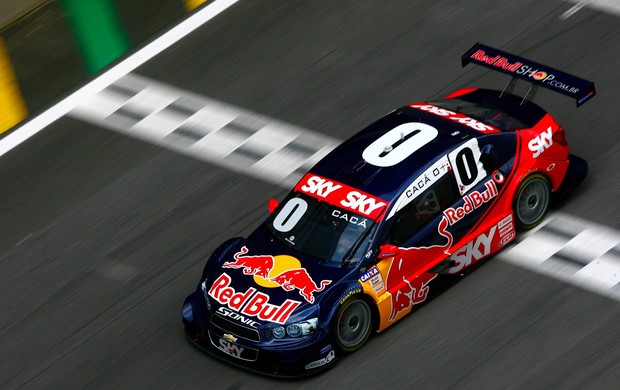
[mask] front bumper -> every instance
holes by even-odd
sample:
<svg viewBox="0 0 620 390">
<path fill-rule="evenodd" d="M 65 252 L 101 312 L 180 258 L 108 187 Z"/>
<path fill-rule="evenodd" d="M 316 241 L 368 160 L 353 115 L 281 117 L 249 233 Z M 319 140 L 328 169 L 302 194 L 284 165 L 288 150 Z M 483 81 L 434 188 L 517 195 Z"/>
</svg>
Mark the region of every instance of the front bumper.
<svg viewBox="0 0 620 390">
<path fill-rule="evenodd" d="M 326 332 L 318 332 L 308 337 L 297 339 L 268 340 L 266 341 L 256 340 L 252 333 L 238 324 L 227 326 L 225 321 L 212 321 L 217 315 L 208 311 L 200 294 L 195 293 L 187 297 L 183 306 L 183 321 L 187 338 L 196 346 L 213 356 L 239 367 L 263 374 L 281 377 L 298 377 L 313 374 L 333 365 L 336 361 L 333 347 Z"/>
</svg>

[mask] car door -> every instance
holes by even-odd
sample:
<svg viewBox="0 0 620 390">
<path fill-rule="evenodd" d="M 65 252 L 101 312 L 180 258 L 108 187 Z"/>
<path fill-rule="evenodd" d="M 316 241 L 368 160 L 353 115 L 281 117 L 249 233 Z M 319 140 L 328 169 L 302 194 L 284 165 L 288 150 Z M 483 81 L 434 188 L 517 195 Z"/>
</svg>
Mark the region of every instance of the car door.
<svg viewBox="0 0 620 390">
<path fill-rule="evenodd" d="M 408 186 L 385 218 L 391 228 L 381 237 L 385 250 L 380 253 L 377 267 L 381 272 L 383 288 L 380 297 L 383 325 L 388 326 L 411 311 L 414 306 L 426 300 L 430 282 L 437 276 L 437 272 L 446 272 L 463 258 L 452 259 L 453 249 L 466 246 L 472 230 L 486 229 L 486 223 L 477 223 L 498 193 L 497 184 L 491 177 L 488 166 L 483 165 L 478 140 L 474 138 L 462 143 L 445 155 L 439 158 Z M 478 249 L 486 254 L 485 237 L 480 236 Z M 472 248 L 465 256 L 475 252 Z"/>
<path fill-rule="evenodd" d="M 387 231 L 382 234 L 381 241 L 385 243 L 378 259 L 376 276 L 368 274 L 369 283 L 377 297 L 382 315 L 381 327 L 386 327 L 411 311 L 414 306 L 426 300 L 428 292 L 428 284 L 436 277 L 437 273 L 425 272 L 431 263 L 436 263 L 448 257 L 453 240 L 450 234 L 446 229 L 447 225 L 442 211 L 452 204 L 458 195 L 452 173 L 447 169 L 444 174 L 439 175 L 424 187 L 414 199 L 401 207 L 388 220 L 392 220 Z M 390 254 L 387 248 L 392 248 L 395 252 Z M 381 289 L 375 288 L 380 283 Z"/>
</svg>

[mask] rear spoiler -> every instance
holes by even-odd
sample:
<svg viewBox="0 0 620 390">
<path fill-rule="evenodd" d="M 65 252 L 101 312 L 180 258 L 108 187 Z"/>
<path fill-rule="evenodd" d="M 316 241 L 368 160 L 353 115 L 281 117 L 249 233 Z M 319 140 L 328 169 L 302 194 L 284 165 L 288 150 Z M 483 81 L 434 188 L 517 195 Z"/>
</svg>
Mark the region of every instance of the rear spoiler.
<svg viewBox="0 0 620 390">
<path fill-rule="evenodd" d="M 507 87 L 512 89 L 518 78 L 523 79 L 533 84 L 534 91 L 536 86 L 540 86 L 576 99 L 577 108 L 595 95 L 595 90 L 594 83 L 555 69 L 509 53 L 478 43 L 477 43 L 462 56 L 462 67 L 471 62 L 498 71 L 511 75 L 513 78 Z M 531 87 L 528 96 L 532 89 Z"/>
</svg>

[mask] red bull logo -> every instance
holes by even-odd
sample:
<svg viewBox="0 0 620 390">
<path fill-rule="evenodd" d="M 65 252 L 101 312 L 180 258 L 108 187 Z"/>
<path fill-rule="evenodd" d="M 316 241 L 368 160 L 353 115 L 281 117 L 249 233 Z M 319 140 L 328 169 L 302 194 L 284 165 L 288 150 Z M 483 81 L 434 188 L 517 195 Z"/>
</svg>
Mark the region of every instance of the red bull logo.
<svg viewBox="0 0 620 390">
<path fill-rule="evenodd" d="M 248 275 L 257 275 L 265 278 L 269 278 L 269 272 L 274 266 L 274 257 L 269 255 L 247 256 L 241 256 L 248 253 L 248 248 L 244 245 L 239 252 L 235 253 L 233 257 L 235 261 L 231 262 L 225 262 L 222 266 L 225 268 L 232 268 L 236 269 L 243 268 L 243 274 Z"/>
<path fill-rule="evenodd" d="M 415 305 L 423 302 L 426 300 L 429 290 L 428 284 L 438 275 L 435 274 L 425 273 L 411 282 L 404 280 L 405 285 L 392 296 L 392 309 L 390 314 L 389 321 L 394 321 L 400 313 L 409 309 Z"/>
<path fill-rule="evenodd" d="M 313 293 L 323 291 L 325 287 L 331 283 L 331 280 L 322 280 L 319 286 L 316 285 L 306 270 L 301 268 L 285 271 L 274 278 L 270 279 L 281 286 L 286 291 L 291 291 L 294 289 L 298 289 L 300 295 L 310 303 L 314 303 L 314 298 Z"/>
<path fill-rule="evenodd" d="M 256 317 L 261 320 L 284 324 L 293 312 L 302 302 L 287 299 L 282 305 L 276 305 L 269 303 L 270 297 L 267 295 L 258 291 L 254 288 L 249 288 L 244 292 L 237 292 L 231 285 L 231 278 L 228 274 L 224 273 L 217 278 L 208 291 L 208 295 L 223 305 L 227 305 L 231 309 L 244 315 Z"/>
<path fill-rule="evenodd" d="M 482 191 L 483 192 L 474 191 L 464 197 L 464 203 L 462 206 L 455 208 L 448 208 L 443 213 L 450 225 L 453 225 L 462 219 L 468 214 L 472 212 L 498 195 L 498 190 L 494 180 L 490 180 L 485 183 L 486 190 Z"/>
<path fill-rule="evenodd" d="M 508 59 L 508 58 L 498 55 L 492 57 L 487 55 L 484 50 L 478 50 L 469 57 L 474 60 L 486 63 L 502 69 L 507 70 L 511 72 L 515 72 L 524 63 L 517 61 L 511 64 Z"/>
<path fill-rule="evenodd" d="M 323 291 L 325 287 L 331 283 L 331 280 L 323 280 L 317 285 L 308 273 L 306 269 L 302 267 L 298 259 L 291 256 L 283 255 L 274 256 L 268 255 L 246 255 L 249 251 L 247 247 L 243 246 L 239 251 L 233 255 L 234 261 L 223 263 L 222 268 L 243 269 L 243 275 L 253 275 L 256 283 L 261 286 L 271 288 L 280 287 L 287 291 L 292 291 L 296 288 L 300 295 L 309 303 L 314 303 L 314 293 Z"/>
<path fill-rule="evenodd" d="M 399 317 L 400 313 L 408 311 L 415 305 L 424 302 L 428 295 L 429 289 L 428 285 L 436 276 L 436 274 L 428 273 L 423 273 L 413 280 L 409 280 L 410 276 L 414 274 L 421 264 L 427 264 L 429 259 L 430 260 L 450 254 L 449 250 L 453 243 L 453 238 L 450 232 L 447 231 L 448 221 L 445 216 L 440 222 L 438 228 L 438 233 L 446 239 L 446 243 L 441 245 L 436 245 L 425 247 L 399 248 L 401 251 L 397 258 L 394 258 L 391 263 L 386 282 L 388 291 L 390 291 L 392 307 L 391 312 L 389 317 L 389 321 L 394 321 Z"/>
</svg>

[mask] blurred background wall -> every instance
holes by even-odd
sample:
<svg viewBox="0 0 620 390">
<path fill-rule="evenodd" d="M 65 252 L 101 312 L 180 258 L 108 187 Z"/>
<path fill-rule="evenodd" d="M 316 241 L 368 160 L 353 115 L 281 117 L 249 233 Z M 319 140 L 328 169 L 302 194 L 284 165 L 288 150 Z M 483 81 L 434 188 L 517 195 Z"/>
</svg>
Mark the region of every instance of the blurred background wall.
<svg viewBox="0 0 620 390">
<path fill-rule="evenodd" d="M 0 3 L 0 26 L 4 26 L 27 12 L 32 10 L 46 1 L 44 0 L 2 0 Z"/>
<path fill-rule="evenodd" d="M 24 120 L 49 106 L 126 55 L 130 53 L 174 25 L 209 0 L 0 0 L 0 136 L 14 128 Z"/>
</svg>

